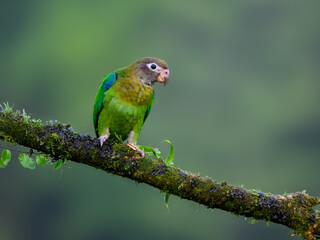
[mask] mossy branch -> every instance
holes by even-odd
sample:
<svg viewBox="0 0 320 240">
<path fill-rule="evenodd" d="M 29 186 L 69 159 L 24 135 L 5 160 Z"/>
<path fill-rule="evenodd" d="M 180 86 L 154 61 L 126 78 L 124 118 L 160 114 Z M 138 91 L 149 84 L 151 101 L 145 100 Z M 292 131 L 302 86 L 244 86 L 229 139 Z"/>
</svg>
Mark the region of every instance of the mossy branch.
<svg viewBox="0 0 320 240">
<path fill-rule="evenodd" d="M 282 195 L 277 195 L 249 190 L 239 187 L 230 185 L 225 182 L 219 183 L 207 177 L 202 177 L 198 174 L 188 172 L 173 166 L 168 166 L 161 159 L 155 160 L 148 157 L 141 159 L 138 154 L 123 144 L 115 144 L 108 141 L 100 148 L 98 139 L 77 133 L 72 130 L 70 125 L 65 125 L 55 121 L 44 124 L 39 120 L 32 119 L 24 112 L 14 111 L 7 105 L 0 113 L 0 139 L 6 141 L 18 144 L 48 154 L 54 159 L 65 159 L 84 164 L 121 176 L 126 177 L 138 182 L 146 183 L 163 191 L 204 205 L 210 208 L 217 208 L 247 217 L 251 217 L 255 219 L 269 221 L 287 226 L 303 238 L 308 240 L 315 239 L 320 236 L 320 219 L 319 212 L 311 208 L 320 203 L 320 199 L 308 195 L 304 192 L 299 192 Z"/>
</svg>

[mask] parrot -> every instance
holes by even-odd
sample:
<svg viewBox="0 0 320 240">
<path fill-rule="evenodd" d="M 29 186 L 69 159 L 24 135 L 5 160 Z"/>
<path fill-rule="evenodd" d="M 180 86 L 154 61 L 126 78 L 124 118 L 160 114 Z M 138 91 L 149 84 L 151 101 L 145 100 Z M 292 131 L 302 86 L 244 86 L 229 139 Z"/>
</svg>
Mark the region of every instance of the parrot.
<svg viewBox="0 0 320 240">
<path fill-rule="evenodd" d="M 142 159 L 145 153 L 136 145 L 143 125 L 149 115 L 153 105 L 155 93 L 153 88 L 155 82 L 163 83 L 165 87 L 169 80 L 169 70 L 166 61 L 151 57 L 145 57 L 137 60 L 128 66 L 117 70 L 106 75 L 100 85 L 95 101 L 93 113 L 93 122 L 96 135 L 100 142 L 101 148 L 107 139 L 116 140 L 120 138 L 127 141 L 127 145 L 132 149 L 140 153 Z"/>
</svg>

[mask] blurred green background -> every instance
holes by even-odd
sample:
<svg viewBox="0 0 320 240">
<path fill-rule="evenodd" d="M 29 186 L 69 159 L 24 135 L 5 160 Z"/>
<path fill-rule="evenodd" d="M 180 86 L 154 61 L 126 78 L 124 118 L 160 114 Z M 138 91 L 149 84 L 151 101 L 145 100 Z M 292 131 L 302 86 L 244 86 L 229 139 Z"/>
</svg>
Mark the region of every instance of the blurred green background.
<svg viewBox="0 0 320 240">
<path fill-rule="evenodd" d="M 313 195 L 319 195 L 320 139 L 320 66 L 320 2 L 287 0 L 199 1 L 144 1 L 101 1 L 69 1 L 3 0 L 0 9 L 0 83 L 0 102 L 8 102 L 18 109 L 24 109 L 34 117 L 47 121 L 56 119 L 64 123 L 71 123 L 76 131 L 93 135 L 92 110 L 98 86 L 106 73 L 127 65 L 142 56 L 152 56 L 166 60 L 170 68 L 170 82 L 166 87 L 156 86 L 156 97 L 152 112 L 141 133 L 139 144 L 157 146 L 166 154 L 169 148 L 164 139 L 171 139 L 176 149 L 175 164 L 181 168 L 233 184 L 279 194 L 304 190 Z M 34 171 L 23 169 L 17 159 L 5 169 L 0 169 L 1 193 L 0 238 L 5 240 L 36 239 L 54 240 L 59 239 L 97 240 L 108 239 L 258 239 L 300 239 L 288 236 L 290 230 L 283 226 L 261 222 L 251 225 L 245 219 L 219 210 L 210 210 L 194 203 L 172 196 L 169 202 L 170 214 L 166 209 L 159 190 L 82 165 L 69 162 L 63 168 L 56 171 L 50 166 L 39 168 Z M 29 149 L 7 146 L 12 149 L 15 160 L 21 150 L 27 153 Z"/>
</svg>

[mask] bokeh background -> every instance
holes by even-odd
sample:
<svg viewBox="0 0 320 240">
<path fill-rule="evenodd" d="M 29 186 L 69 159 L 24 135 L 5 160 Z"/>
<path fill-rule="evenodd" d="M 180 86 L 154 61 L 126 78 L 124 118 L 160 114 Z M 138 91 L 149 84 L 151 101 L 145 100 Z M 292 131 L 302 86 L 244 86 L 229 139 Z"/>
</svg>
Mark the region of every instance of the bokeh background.
<svg viewBox="0 0 320 240">
<path fill-rule="evenodd" d="M 170 139 L 176 148 L 175 162 L 180 168 L 232 184 L 279 194 L 304 190 L 319 197 L 320 137 L 320 24 L 320 1 L 267 0 L 219 1 L 164 0 L 160 1 L 110 1 L 92 0 L 70 1 L 2 0 L 0 10 L 0 102 L 8 102 L 18 109 L 24 109 L 34 117 L 47 121 L 56 119 L 64 123 L 70 123 L 77 132 L 93 134 L 92 110 L 97 89 L 104 75 L 143 56 L 152 56 L 166 60 L 170 68 L 170 82 L 166 87 L 156 86 L 156 98 L 153 109 L 142 131 L 138 144 L 159 147 L 166 156 L 169 146 L 162 140 Z M 40 239 L 54 240 L 59 239 L 95 240 L 110 239 L 258 239 L 300 239 L 288 235 L 291 231 L 285 227 L 270 223 L 268 227 L 264 221 L 250 225 L 246 219 L 218 210 L 210 210 L 194 203 L 172 196 L 169 201 L 170 213 L 166 210 L 162 194 L 156 189 L 82 165 L 69 162 L 61 169 L 55 171 L 52 165 L 31 170 L 23 169 L 17 160 L 17 155 L 30 149 L 9 146 L 0 141 L 1 148 L 6 147 L 12 149 L 14 159 L 6 169 L 0 169 L 1 195 L 0 233 L 3 240 Z"/>
</svg>

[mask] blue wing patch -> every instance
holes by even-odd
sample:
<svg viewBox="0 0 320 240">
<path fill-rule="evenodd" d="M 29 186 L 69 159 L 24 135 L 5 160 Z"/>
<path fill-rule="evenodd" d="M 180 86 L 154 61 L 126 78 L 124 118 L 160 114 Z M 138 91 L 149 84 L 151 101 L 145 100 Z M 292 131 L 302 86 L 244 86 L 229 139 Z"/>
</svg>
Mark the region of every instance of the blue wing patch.
<svg viewBox="0 0 320 240">
<path fill-rule="evenodd" d="M 93 118 L 94 127 L 96 132 L 97 137 L 98 136 L 97 129 L 99 115 L 103 107 L 103 101 L 104 93 L 108 91 L 112 86 L 116 80 L 117 78 L 117 77 L 116 73 L 112 72 L 114 73 L 110 73 L 105 77 L 100 86 L 99 91 L 97 94 L 94 107 Z"/>
<path fill-rule="evenodd" d="M 102 83 L 102 89 L 105 89 L 103 90 L 108 91 L 113 84 L 117 78 L 116 73 L 111 73 L 109 74 L 105 77 L 105 78 Z"/>
</svg>

